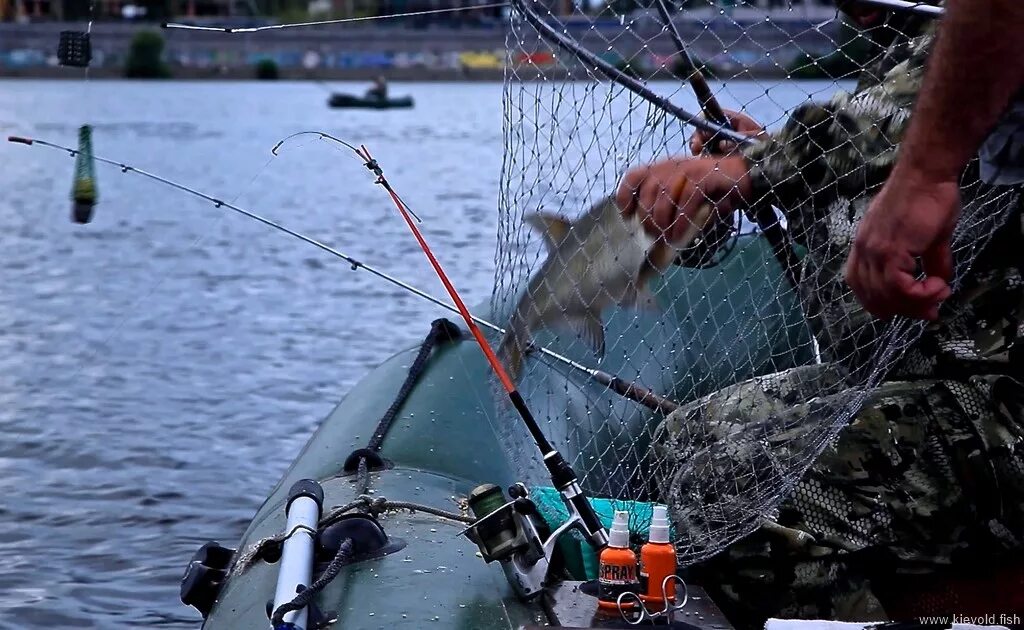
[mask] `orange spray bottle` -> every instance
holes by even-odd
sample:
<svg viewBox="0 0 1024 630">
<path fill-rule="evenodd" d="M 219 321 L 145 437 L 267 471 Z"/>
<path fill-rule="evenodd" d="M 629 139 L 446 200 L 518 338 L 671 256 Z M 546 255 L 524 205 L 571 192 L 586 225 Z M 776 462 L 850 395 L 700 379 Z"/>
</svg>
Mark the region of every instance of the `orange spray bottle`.
<svg viewBox="0 0 1024 630">
<path fill-rule="evenodd" d="M 664 579 L 668 576 L 676 573 L 676 551 L 669 539 L 669 526 L 666 506 L 656 505 L 653 509 L 653 516 L 649 534 L 649 542 L 643 545 L 640 552 L 640 572 L 641 600 L 661 605 L 667 597 L 669 602 L 675 602 L 675 581 L 670 582 L 666 594 L 662 591 Z"/>
<path fill-rule="evenodd" d="M 637 556 L 629 547 L 628 511 L 615 511 L 613 523 L 609 536 L 609 543 L 601 552 L 599 558 L 599 592 L 598 599 L 599 609 L 617 611 L 617 599 L 622 592 L 639 592 L 639 584 L 637 578 Z M 624 602 L 622 608 L 631 609 L 633 604 Z"/>
</svg>

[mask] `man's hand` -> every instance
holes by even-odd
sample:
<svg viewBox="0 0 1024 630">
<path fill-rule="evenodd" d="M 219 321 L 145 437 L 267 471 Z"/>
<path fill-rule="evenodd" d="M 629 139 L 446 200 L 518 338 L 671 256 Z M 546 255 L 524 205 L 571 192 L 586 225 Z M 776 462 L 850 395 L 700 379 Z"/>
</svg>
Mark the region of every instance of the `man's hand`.
<svg viewBox="0 0 1024 630">
<path fill-rule="evenodd" d="M 692 218 L 704 204 L 710 203 L 715 206 L 720 216 L 727 216 L 750 195 L 751 187 L 746 159 L 738 156 L 719 158 L 676 158 L 632 169 L 624 177 L 616 195 L 616 200 L 625 217 L 637 215 L 648 233 L 656 237 L 664 236 L 669 242 L 676 242 L 685 234 Z"/>
<path fill-rule="evenodd" d="M 727 117 L 732 128 L 738 132 L 750 136 L 757 136 L 765 133 L 764 129 L 757 121 L 745 114 L 729 110 L 723 110 Z M 690 150 L 693 155 L 700 155 L 714 134 L 698 128 L 690 138 Z M 737 143 L 724 139 L 716 142 L 718 150 L 711 153 L 730 153 L 737 148 Z"/>
<path fill-rule="evenodd" d="M 938 317 L 938 305 L 950 295 L 948 284 L 952 274 L 950 240 L 959 212 L 959 176 L 1012 98 L 1024 85 L 1024 55 L 1020 54 L 1019 34 L 1024 26 L 1024 4 L 1018 0 L 947 0 L 945 15 L 900 154 L 898 162 L 881 193 L 875 198 L 859 229 L 847 264 L 846 279 L 866 309 L 877 316 L 904 315 L 934 320 Z M 965 86 L 970 86 L 970 115 L 963 115 Z M 915 255 L 920 257 L 925 278 L 919 281 L 916 276 Z M 946 132 L 951 121 L 957 121 L 957 133 Z"/>
<path fill-rule="evenodd" d="M 959 186 L 957 181 L 933 182 L 915 172 L 913 165 L 903 169 L 896 168 L 885 186 L 873 201 L 859 227 L 846 267 L 846 280 L 865 309 L 877 317 L 886 318 L 898 315 L 930 320 L 937 320 L 940 303 L 949 297 L 952 272 L 951 236 L 960 212 Z M 922 270 L 924 279 L 917 278 Z"/>
</svg>

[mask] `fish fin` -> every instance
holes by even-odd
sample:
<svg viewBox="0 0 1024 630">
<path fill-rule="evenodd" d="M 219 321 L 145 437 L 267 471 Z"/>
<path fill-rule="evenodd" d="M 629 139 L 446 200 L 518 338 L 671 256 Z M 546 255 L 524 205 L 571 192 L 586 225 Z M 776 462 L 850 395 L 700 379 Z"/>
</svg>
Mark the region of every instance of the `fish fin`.
<svg viewBox="0 0 1024 630">
<path fill-rule="evenodd" d="M 714 209 L 712 205 L 706 203 L 701 206 L 693 217 L 689 219 L 689 224 L 684 233 L 678 241 L 674 243 L 675 247 L 682 249 L 689 245 L 692 240 L 705 228 Z"/>
<path fill-rule="evenodd" d="M 598 314 L 592 311 L 588 311 L 582 318 L 573 318 L 569 320 L 569 325 L 575 333 L 583 339 L 592 349 L 598 359 L 603 358 L 605 351 L 605 339 L 603 325 Z"/>
<path fill-rule="evenodd" d="M 550 251 L 557 248 L 569 233 L 572 224 L 567 220 L 557 215 L 543 212 L 530 213 L 524 217 L 524 221 L 543 235 L 545 243 Z"/>
<path fill-rule="evenodd" d="M 522 371 L 524 352 L 533 344 L 526 329 L 514 322 L 509 325 L 508 330 L 502 338 L 497 351 L 497 355 L 504 363 L 509 376 L 513 382 L 517 381 Z"/>
<path fill-rule="evenodd" d="M 658 312 L 657 301 L 655 295 L 651 290 L 648 284 L 643 285 L 634 285 L 629 288 L 623 300 L 622 305 L 632 307 L 642 311 Z"/>
<path fill-rule="evenodd" d="M 646 290 L 651 280 L 660 275 L 670 266 L 676 255 L 676 250 L 664 241 L 659 239 L 648 252 L 638 271 L 637 278 L 638 293 Z"/>
</svg>

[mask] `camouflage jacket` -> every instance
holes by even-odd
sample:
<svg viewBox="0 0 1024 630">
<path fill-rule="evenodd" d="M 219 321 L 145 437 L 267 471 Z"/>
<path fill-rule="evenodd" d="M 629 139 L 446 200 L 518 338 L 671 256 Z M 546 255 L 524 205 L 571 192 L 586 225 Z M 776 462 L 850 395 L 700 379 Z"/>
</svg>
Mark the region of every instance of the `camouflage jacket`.
<svg viewBox="0 0 1024 630">
<path fill-rule="evenodd" d="M 754 193 L 751 205 L 770 204 L 782 210 L 787 220 L 790 237 L 808 251 L 803 261 L 800 296 L 825 360 L 840 361 L 855 370 L 871 370 L 879 361 L 880 338 L 894 335 L 893 330 L 864 312 L 843 280 L 843 269 L 858 222 L 893 167 L 923 77 L 925 62 L 934 42 L 936 23 L 930 23 L 915 37 L 895 41 L 873 67 L 865 70 L 854 93 L 839 93 L 825 104 L 809 103 L 798 108 L 780 131 L 761 143 L 742 149 L 750 164 Z M 964 211 L 954 242 L 957 274 L 954 296 L 943 306 L 941 321 L 927 327 L 890 372 L 890 377 L 961 375 L 967 370 L 977 373 L 1003 373 L 1023 370 L 1024 302 L 1020 268 L 1024 252 L 1024 238 L 1019 199 L 1019 187 L 991 186 L 979 180 L 977 159 L 965 171 L 961 183 Z M 953 126 L 940 132 L 956 132 Z"/>
</svg>

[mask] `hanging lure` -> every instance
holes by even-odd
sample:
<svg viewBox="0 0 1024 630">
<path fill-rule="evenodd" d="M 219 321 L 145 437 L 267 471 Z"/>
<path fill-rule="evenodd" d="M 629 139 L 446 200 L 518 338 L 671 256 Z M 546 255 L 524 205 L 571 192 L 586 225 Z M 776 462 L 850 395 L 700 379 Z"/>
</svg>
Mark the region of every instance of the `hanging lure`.
<svg viewBox="0 0 1024 630">
<path fill-rule="evenodd" d="M 76 159 L 72 192 L 72 221 L 83 224 L 90 222 L 97 199 L 94 170 L 94 161 L 91 140 L 91 126 L 84 125 L 79 128 L 79 144 Z M 90 34 L 92 21 L 86 31 L 61 31 L 57 52 L 58 61 L 62 66 L 86 68 L 86 79 L 88 79 L 88 68 L 92 57 L 91 52 Z"/>
<path fill-rule="evenodd" d="M 90 125 L 82 125 L 79 130 L 79 142 L 75 165 L 72 198 L 73 203 L 72 212 L 73 221 L 82 224 L 89 223 L 92 219 L 94 207 L 98 198 L 95 179 L 95 162 L 92 149 L 91 130 Z"/>
<path fill-rule="evenodd" d="M 92 57 L 91 52 L 90 33 L 86 31 L 61 31 L 57 54 L 59 64 L 63 66 L 88 68 Z"/>
</svg>

